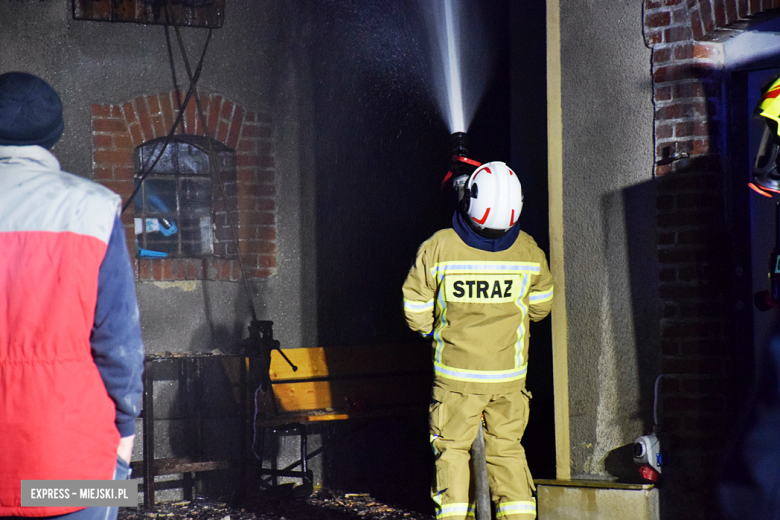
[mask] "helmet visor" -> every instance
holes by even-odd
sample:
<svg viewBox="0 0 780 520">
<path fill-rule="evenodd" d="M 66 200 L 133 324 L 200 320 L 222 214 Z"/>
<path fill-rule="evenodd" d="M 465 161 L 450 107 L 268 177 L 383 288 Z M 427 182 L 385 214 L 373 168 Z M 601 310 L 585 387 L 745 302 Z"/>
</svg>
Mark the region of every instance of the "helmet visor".
<svg viewBox="0 0 780 520">
<path fill-rule="evenodd" d="M 768 172 L 775 168 L 778 155 L 777 132 L 777 122 L 767 119 L 762 137 L 756 157 L 754 168 L 754 175 L 760 175 Z"/>
</svg>

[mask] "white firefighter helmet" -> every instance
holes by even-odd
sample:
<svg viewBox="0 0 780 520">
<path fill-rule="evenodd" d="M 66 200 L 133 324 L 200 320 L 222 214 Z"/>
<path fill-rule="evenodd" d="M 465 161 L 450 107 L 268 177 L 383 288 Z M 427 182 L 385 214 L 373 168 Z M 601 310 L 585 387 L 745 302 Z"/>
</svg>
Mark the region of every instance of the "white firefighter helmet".
<svg viewBox="0 0 780 520">
<path fill-rule="evenodd" d="M 523 198 L 521 184 L 517 176 L 504 162 L 495 161 L 482 165 L 470 175 L 466 182 L 462 204 L 462 209 L 467 216 L 471 224 L 479 230 L 503 233 L 517 223 L 523 206 Z"/>
</svg>

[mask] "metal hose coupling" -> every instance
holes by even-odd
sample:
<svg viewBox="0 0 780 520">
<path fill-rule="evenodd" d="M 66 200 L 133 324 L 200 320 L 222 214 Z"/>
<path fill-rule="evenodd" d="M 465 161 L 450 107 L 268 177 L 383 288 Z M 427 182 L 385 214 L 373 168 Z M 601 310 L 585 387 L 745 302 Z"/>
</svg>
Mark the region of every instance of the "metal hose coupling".
<svg viewBox="0 0 780 520">
<path fill-rule="evenodd" d="M 466 132 L 456 132 L 451 135 L 452 164 L 448 172 L 441 184 L 441 188 L 444 189 L 449 181 L 452 181 L 452 187 L 457 190 L 465 181 L 475 168 L 481 165 L 481 163 L 468 158 L 467 142 L 468 143 Z"/>
</svg>

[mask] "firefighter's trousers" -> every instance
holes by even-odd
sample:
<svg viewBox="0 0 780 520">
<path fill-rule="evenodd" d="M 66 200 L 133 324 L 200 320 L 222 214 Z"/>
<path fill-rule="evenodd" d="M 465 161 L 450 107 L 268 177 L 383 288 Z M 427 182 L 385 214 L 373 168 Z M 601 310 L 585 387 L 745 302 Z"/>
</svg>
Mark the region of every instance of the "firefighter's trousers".
<svg viewBox="0 0 780 520">
<path fill-rule="evenodd" d="M 536 518 L 536 503 L 532 493 L 535 488 L 526 460 L 524 449 L 520 442 L 528 421 L 530 393 L 523 391 L 492 395 L 456 393 L 435 385 L 429 412 L 429 426 L 432 445 L 436 459 L 436 476 L 431 493 L 436 506 L 437 519 L 464 520 L 475 517 L 475 499 L 472 481 L 470 477 L 470 449 L 475 439 L 484 416 L 484 435 L 489 485 L 498 520 L 528 520 Z"/>
</svg>

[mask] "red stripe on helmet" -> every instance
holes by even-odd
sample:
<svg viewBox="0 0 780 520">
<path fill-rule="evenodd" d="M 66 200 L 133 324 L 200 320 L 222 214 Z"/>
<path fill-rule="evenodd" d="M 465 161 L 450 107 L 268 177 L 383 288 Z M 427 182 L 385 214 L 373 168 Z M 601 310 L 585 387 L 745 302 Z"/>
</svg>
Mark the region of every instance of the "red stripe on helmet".
<svg viewBox="0 0 780 520">
<path fill-rule="evenodd" d="M 514 209 L 512 209 L 510 219 L 510 227 L 514 225 L 516 221 L 514 219 Z"/>
<path fill-rule="evenodd" d="M 771 197 L 773 196 L 771 194 L 766 192 L 765 190 L 760 187 L 751 182 L 752 183 L 748 183 L 748 185 L 751 189 L 760 194 L 766 197 L 772 198 Z"/>
<path fill-rule="evenodd" d="M 473 217 L 472 218 L 474 221 L 481 225 L 484 225 L 488 217 L 490 210 L 488 207 L 482 219 L 480 220 Z"/>
<path fill-rule="evenodd" d="M 770 99 L 777 98 L 780 94 L 780 86 L 778 86 L 768 91 L 766 95 L 765 94 L 764 99 Z"/>
<path fill-rule="evenodd" d="M 476 171 L 473 175 L 474 175 L 471 182 L 472 182 L 472 185 L 475 182 L 478 175 L 480 173 L 483 171 L 485 171 L 490 174 L 492 174 L 491 170 L 487 167 L 483 167 Z"/>
</svg>

